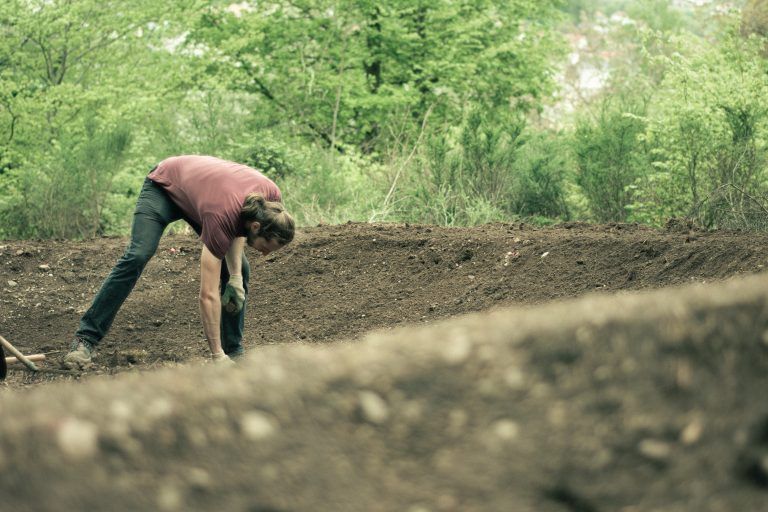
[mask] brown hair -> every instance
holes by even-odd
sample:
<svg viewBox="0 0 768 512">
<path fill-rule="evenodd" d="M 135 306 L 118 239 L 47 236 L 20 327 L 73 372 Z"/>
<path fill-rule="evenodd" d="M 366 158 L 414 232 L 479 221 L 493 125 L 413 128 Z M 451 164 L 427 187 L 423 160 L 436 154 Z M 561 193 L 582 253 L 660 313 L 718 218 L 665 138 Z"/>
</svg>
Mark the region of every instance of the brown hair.
<svg viewBox="0 0 768 512">
<path fill-rule="evenodd" d="M 267 201 L 261 194 L 255 193 L 250 193 L 245 199 L 241 213 L 241 218 L 243 222 L 254 221 L 260 223 L 260 228 L 257 235 L 268 240 L 276 239 L 282 245 L 288 244 L 293 240 L 295 228 L 295 223 L 293 218 L 285 209 L 281 202 Z"/>
</svg>

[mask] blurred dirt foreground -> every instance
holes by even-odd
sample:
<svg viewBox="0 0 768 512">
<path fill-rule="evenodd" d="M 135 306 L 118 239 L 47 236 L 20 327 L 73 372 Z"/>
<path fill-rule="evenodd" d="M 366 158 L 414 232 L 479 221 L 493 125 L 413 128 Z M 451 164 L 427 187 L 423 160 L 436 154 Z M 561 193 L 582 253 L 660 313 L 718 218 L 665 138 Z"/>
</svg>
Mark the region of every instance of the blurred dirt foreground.
<svg viewBox="0 0 768 512">
<path fill-rule="evenodd" d="M 44 386 L 0 396 L 0 510 L 52 510 L 435 511 L 768 511 L 768 403 L 768 276 L 760 275 L 718 283 L 663 290 L 588 297 L 529 308 L 514 307 L 371 334 L 355 344 L 260 347 L 235 369 L 201 365 Z"/>
</svg>

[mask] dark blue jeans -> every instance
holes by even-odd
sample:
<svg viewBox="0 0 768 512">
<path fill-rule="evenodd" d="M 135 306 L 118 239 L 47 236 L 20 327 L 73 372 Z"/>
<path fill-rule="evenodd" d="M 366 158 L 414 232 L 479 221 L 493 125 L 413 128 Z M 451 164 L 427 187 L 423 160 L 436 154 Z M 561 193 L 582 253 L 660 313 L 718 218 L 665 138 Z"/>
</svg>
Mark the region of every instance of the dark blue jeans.
<svg viewBox="0 0 768 512">
<path fill-rule="evenodd" d="M 186 218 L 178 207 L 169 197 L 163 189 L 147 178 L 144 183 L 135 209 L 130 242 L 125 252 L 107 277 L 89 309 L 81 319 L 76 335 L 95 345 L 107 334 L 118 311 L 134 287 L 146 264 L 156 252 L 161 236 L 169 223 L 185 218 L 199 235 L 200 227 Z M 221 315 L 221 338 L 223 351 L 229 355 L 240 355 L 243 351 L 242 340 L 245 312 L 245 306 L 238 315 L 231 315 L 223 311 Z M 242 270 L 243 282 L 247 298 L 250 269 L 247 259 L 243 254 L 242 261 Z M 229 278 L 227 264 L 223 260 L 219 293 L 223 293 Z"/>
</svg>

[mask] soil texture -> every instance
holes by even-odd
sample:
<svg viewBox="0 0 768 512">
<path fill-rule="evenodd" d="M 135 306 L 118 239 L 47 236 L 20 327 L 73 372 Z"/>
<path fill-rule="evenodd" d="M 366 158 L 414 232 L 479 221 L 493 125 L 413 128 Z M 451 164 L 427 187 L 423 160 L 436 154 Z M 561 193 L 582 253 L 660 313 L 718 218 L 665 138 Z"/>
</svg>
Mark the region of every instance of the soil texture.
<svg viewBox="0 0 768 512">
<path fill-rule="evenodd" d="M 264 258 L 248 249 L 252 269 L 244 341 L 246 350 L 272 344 L 350 342 L 367 331 L 404 324 L 420 323 L 500 306 L 538 304 L 592 292 L 605 293 L 662 287 L 692 282 L 709 282 L 763 270 L 768 263 L 768 235 L 739 232 L 703 232 L 674 222 L 664 231 L 629 224 L 591 225 L 575 223 L 542 229 L 522 224 L 496 224 L 473 228 L 441 228 L 432 226 L 353 223 L 302 229 L 293 244 Z M 53 368 L 66 351 L 81 316 L 128 241 L 123 238 L 104 238 L 82 241 L 0 241 L 0 334 L 24 353 L 46 353 L 49 361 L 40 367 Z M 198 302 L 200 243 L 192 233 L 164 236 L 159 249 L 119 313 L 108 336 L 99 344 L 96 364 L 87 376 L 168 366 L 206 357 L 207 351 L 199 319 Z M 61 375 L 24 373 L 11 366 L 4 388 L 16 388 L 70 377 Z"/>
</svg>

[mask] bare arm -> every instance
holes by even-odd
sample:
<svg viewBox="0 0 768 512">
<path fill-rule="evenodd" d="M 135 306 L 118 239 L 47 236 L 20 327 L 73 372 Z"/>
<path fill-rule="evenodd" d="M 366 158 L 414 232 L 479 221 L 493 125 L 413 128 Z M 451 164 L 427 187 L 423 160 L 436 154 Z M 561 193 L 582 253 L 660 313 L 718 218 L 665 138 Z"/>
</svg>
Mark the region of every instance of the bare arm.
<svg viewBox="0 0 768 512">
<path fill-rule="evenodd" d="M 203 246 L 201 258 L 200 310 L 204 333 L 209 345 L 212 355 L 222 352 L 220 333 L 221 309 L 219 290 L 219 284 L 222 261 L 214 256 L 207 247 Z"/>
<path fill-rule="evenodd" d="M 239 237 L 234 239 L 225 257 L 226 262 L 230 277 L 231 276 L 241 276 L 242 260 L 246 239 L 245 237 Z"/>
</svg>

